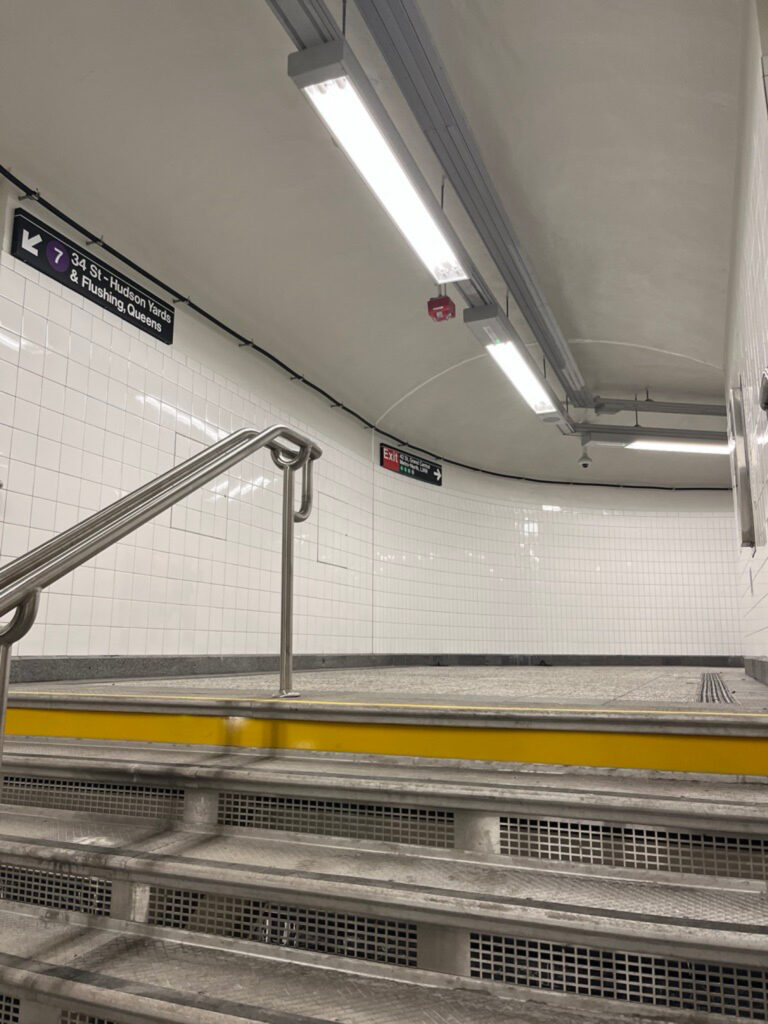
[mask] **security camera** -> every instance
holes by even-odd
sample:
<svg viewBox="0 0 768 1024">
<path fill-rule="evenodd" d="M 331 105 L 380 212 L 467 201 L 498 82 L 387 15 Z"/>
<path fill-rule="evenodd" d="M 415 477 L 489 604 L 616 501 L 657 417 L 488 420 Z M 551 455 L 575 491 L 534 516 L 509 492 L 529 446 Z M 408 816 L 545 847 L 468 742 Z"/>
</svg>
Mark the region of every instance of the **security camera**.
<svg viewBox="0 0 768 1024">
<path fill-rule="evenodd" d="M 584 470 L 588 470 L 591 466 L 593 461 L 585 448 L 583 449 L 578 461 L 579 466 Z"/>
</svg>

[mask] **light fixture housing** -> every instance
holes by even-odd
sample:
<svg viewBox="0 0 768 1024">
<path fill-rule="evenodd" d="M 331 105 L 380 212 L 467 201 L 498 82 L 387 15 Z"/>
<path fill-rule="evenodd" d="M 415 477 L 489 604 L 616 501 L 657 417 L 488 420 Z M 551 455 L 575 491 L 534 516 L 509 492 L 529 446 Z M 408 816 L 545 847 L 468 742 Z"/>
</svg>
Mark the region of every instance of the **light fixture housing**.
<svg viewBox="0 0 768 1024">
<path fill-rule="evenodd" d="M 577 425 L 582 444 L 616 447 L 639 451 L 691 454 L 729 454 L 730 446 L 727 434 L 723 431 L 668 429 L 635 425 L 615 425 L 609 426 L 592 422 L 582 422 Z"/>
<path fill-rule="evenodd" d="M 719 443 L 664 439 L 660 438 L 646 438 L 633 440 L 625 445 L 626 449 L 640 451 L 697 454 L 720 455 L 730 455 L 731 447 L 728 442 Z"/>
<path fill-rule="evenodd" d="M 532 410 L 545 421 L 560 421 L 563 415 L 559 402 L 531 359 L 513 328 L 497 305 L 491 304 L 486 306 L 466 308 L 464 312 L 464 322 L 502 370 Z"/>
<path fill-rule="evenodd" d="M 288 73 L 308 99 L 337 141 L 437 283 L 444 284 L 468 279 L 467 260 L 440 207 L 345 40 L 341 39 L 291 54 L 288 61 Z"/>
</svg>

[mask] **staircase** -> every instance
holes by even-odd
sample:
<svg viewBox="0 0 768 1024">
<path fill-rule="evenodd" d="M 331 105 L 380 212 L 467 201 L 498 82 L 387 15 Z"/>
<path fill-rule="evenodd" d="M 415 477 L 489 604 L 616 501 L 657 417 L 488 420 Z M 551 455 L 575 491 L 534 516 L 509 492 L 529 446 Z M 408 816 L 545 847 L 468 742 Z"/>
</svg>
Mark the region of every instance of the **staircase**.
<svg viewBox="0 0 768 1024">
<path fill-rule="evenodd" d="M 0 739 L 5 738 L 0 816 L 0 1024 L 236 1024 L 489 1024 L 542 1022 L 768 1020 L 768 732 L 762 712 L 533 707 L 342 699 L 291 700 L 210 693 L 19 692 L 4 719 L 13 645 L 33 627 L 41 591 L 254 452 L 266 448 L 283 475 L 280 698 L 292 697 L 293 529 L 312 512 L 312 464 L 322 453 L 314 441 L 277 423 L 264 431 L 239 430 L 0 569 L 0 616 L 14 615 L 0 630 Z M 710 679 L 700 700 L 725 700 L 724 689 Z M 294 505 L 294 476 L 301 477 L 300 507 Z"/>
<path fill-rule="evenodd" d="M 11 739 L 6 741 L 0 825 L 0 1024 L 133 1024 L 138 1021 L 348 1022 L 354 1024 L 514 1022 L 768 1020 L 768 785 L 732 777 L 381 757 L 195 748 L 181 745 Z"/>
</svg>

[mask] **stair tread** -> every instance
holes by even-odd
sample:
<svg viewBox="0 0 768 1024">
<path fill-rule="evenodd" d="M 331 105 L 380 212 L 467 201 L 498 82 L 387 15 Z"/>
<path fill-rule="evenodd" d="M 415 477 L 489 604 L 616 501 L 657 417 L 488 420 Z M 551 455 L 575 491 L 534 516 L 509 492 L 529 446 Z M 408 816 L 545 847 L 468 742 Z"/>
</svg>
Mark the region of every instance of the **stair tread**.
<svg viewBox="0 0 768 1024">
<path fill-rule="evenodd" d="M 0 986 L 14 978 L 13 969 L 22 969 L 41 979 L 46 993 L 63 999 L 90 996 L 90 1010 L 119 1021 L 128 1008 L 140 1014 L 144 998 L 183 1008 L 186 1021 L 248 1020 L 257 1024 L 501 1024 L 549 1024 L 555 1015 L 559 1024 L 591 1024 L 605 1020 L 607 1012 L 616 1024 L 636 1024 L 687 1019 L 689 1015 L 615 1003 L 511 989 L 503 998 L 470 982 L 441 976 L 429 985 L 424 972 L 410 972 L 419 978 L 405 982 L 395 978 L 366 975 L 366 964 L 356 963 L 354 972 L 293 962 L 281 956 L 253 955 L 122 934 L 96 927 L 85 928 L 16 911 L 0 910 Z"/>
<path fill-rule="evenodd" d="M 285 838 L 263 833 L 245 836 L 178 827 L 158 829 L 155 824 L 118 821 L 70 813 L 52 816 L 0 807 L 0 858 L 32 856 L 67 863 L 83 873 L 104 863 L 112 869 L 150 872 L 159 884 L 174 886 L 217 883 L 275 892 L 275 899 L 323 897 L 363 900 L 380 916 L 397 916 L 398 908 L 417 908 L 434 912 L 475 914 L 492 919 L 521 916 L 542 921 L 588 920 L 597 927 L 602 919 L 625 931 L 636 929 L 666 937 L 672 934 L 720 932 L 722 941 L 736 941 L 739 933 L 749 940 L 748 946 L 768 949 L 768 896 L 763 883 L 739 880 L 683 882 L 646 874 L 635 880 L 606 868 L 584 870 L 581 866 L 566 864 L 532 867 L 499 857 L 477 858 L 453 851 L 403 852 L 317 837 Z"/>
<path fill-rule="evenodd" d="M 625 773 L 564 768 L 556 772 L 549 767 L 508 765 L 491 768 L 398 764 L 315 756 L 287 757 L 235 751 L 210 752 L 166 747 L 132 745 L 18 741 L 6 742 L 4 769 L 7 774 L 26 771 L 45 772 L 98 772 L 103 777 L 129 773 L 137 778 L 163 776 L 169 786 L 180 780 L 214 781 L 231 786 L 239 781 L 250 786 L 260 783 L 284 786 L 359 791 L 367 801 L 381 799 L 382 792 L 432 798 L 434 805 L 441 799 L 473 798 L 501 803 L 519 800 L 645 808 L 656 806 L 661 811 L 677 810 L 682 814 L 702 813 L 764 822 L 768 834 L 768 784 L 648 777 Z"/>
</svg>

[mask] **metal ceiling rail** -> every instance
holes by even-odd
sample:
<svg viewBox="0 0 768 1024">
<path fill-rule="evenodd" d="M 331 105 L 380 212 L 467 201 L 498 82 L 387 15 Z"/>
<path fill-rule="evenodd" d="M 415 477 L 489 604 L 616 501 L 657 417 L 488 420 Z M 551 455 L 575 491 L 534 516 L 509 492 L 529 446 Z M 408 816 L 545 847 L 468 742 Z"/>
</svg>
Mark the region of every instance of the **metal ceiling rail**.
<svg viewBox="0 0 768 1024">
<path fill-rule="evenodd" d="M 710 416 L 726 418 L 726 406 L 716 404 L 663 401 L 657 401 L 649 398 L 639 399 L 608 398 L 599 396 L 594 399 L 594 409 L 597 414 L 612 414 L 624 411 L 633 411 L 657 414 L 680 414 L 694 416 Z"/>
<path fill-rule="evenodd" d="M 491 181 L 427 29 L 412 0 L 356 0 L 363 17 L 418 122 L 428 138 L 441 165 L 528 322 L 539 345 L 573 407 L 593 408 L 600 416 L 631 410 L 662 414 L 725 416 L 725 407 L 712 404 L 644 401 L 592 396 L 554 316 L 538 286 Z M 323 0 L 266 0 L 298 49 L 321 51 L 327 43 L 342 40 L 342 33 Z M 345 56 L 355 67 L 356 81 L 363 84 L 366 102 L 375 108 L 378 121 L 387 125 L 387 136 L 422 193 L 428 190 L 425 180 L 348 45 Z M 468 307 L 496 304 L 489 287 L 449 224 L 444 225 L 471 278 L 456 285 Z M 556 396 L 560 433 L 572 434 L 581 429 Z M 499 309 L 499 317 L 528 359 L 527 350 L 506 315 Z M 702 440 L 700 431 L 691 430 L 685 433 L 690 440 Z M 647 432 L 637 426 L 638 438 Z"/>
<path fill-rule="evenodd" d="M 323 0 L 267 0 L 270 7 L 300 51 L 311 51 L 335 65 L 341 56 L 335 52 L 330 55 L 331 43 L 341 44 L 342 63 L 351 69 L 356 88 L 361 92 L 366 105 L 383 131 L 400 164 L 406 169 L 409 179 L 434 218 L 440 222 L 440 229 L 445 234 L 467 275 L 466 279 L 453 283 L 468 308 L 497 307 L 497 315 L 510 337 L 515 339 L 522 356 L 540 378 L 541 368 L 534 362 L 519 334 L 497 302 L 492 290 L 475 264 L 449 220 L 444 215 L 420 168 L 402 139 L 389 114 L 328 10 Z M 542 376 L 544 387 L 551 392 L 552 401 L 558 413 L 557 422 L 559 430 L 566 435 L 573 432 L 570 420 L 560 398 Z"/>
<path fill-rule="evenodd" d="M 666 439 L 672 441 L 687 441 L 720 444 L 726 444 L 728 435 L 723 431 L 648 427 L 639 427 L 635 425 L 617 425 L 587 421 L 581 421 L 574 424 L 575 429 L 584 439 L 585 435 L 591 435 L 591 440 L 598 440 L 601 436 L 605 435 L 607 439 L 620 437 L 629 440 L 656 439 Z"/>
<path fill-rule="evenodd" d="M 413 0 L 356 0 L 363 18 L 419 124 L 429 140 L 440 163 L 509 288 L 572 405 L 587 408 L 606 415 L 628 410 L 677 415 L 725 416 L 724 405 L 676 402 L 654 402 L 592 396 L 554 315 L 540 289 L 491 180 L 425 24 Z M 341 38 L 342 33 L 323 0 L 268 0 L 269 6 L 299 49 L 310 49 Z M 470 280 L 456 286 L 469 306 L 487 304 L 490 289 L 462 247 L 462 259 L 470 274 Z M 559 425 L 562 433 L 573 433 L 576 426 L 565 412 Z M 408 153 L 411 174 L 420 175 Z M 513 335 L 517 336 L 507 317 L 502 317 Z"/>
<path fill-rule="evenodd" d="M 339 38 L 341 33 L 339 28 L 323 0 L 266 0 L 270 7 L 295 45 L 301 49 L 323 44 Z"/>
<path fill-rule="evenodd" d="M 0 755 L 10 673 L 11 647 L 29 631 L 35 620 L 41 591 L 261 448 L 269 448 L 274 463 L 283 473 L 280 679 L 280 697 L 296 696 L 292 688 L 293 523 L 305 521 L 311 513 L 313 496 L 312 465 L 323 453 L 317 444 L 289 426 L 277 424 L 259 432 L 251 428 L 241 429 L 216 442 L 194 456 L 8 564 L 0 572 L 0 617 L 15 610 L 13 618 L 0 632 Z M 294 511 L 294 472 L 302 470 L 301 506 Z"/>
<path fill-rule="evenodd" d="M 559 325 L 537 282 L 492 181 L 433 42 L 414 0 L 355 0 L 365 23 L 388 64 L 396 82 L 433 149 L 453 188 L 468 214 L 551 367 L 557 376 L 571 404 L 581 407 L 592 407 L 593 398 Z"/>
<path fill-rule="evenodd" d="M 411 16 L 401 4 L 358 1 L 358 5 L 399 86 L 429 140 L 447 176 L 517 302 L 572 405 L 591 406 L 593 399 L 552 313 L 533 278 L 498 199 L 435 52 L 427 30 L 420 20 L 416 28 L 407 27 Z M 298 49 L 311 49 L 343 36 L 323 0 L 266 0 Z M 469 274 L 469 280 L 456 283 L 456 288 L 471 308 L 495 302 L 494 295 L 453 231 L 451 242 L 461 250 L 461 262 Z M 398 141 L 399 157 L 406 156 L 410 175 L 422 176 L 400 139 L 393 125 L 388 136 Z M 376 101 L 378 116 L 390 120 L 372 90 L 367 99 Z M 447 124 L 451 126 L 450 136 L 457 145 L 449 146 L 441 133 Z M 513 337 L 518 335 L 505 315 L 501 314 Z M 563 432 L 570 433 L 567 415 L 562 418 Z M 510 254 L 516 263 L 510 266 Z"/>
</svg>

